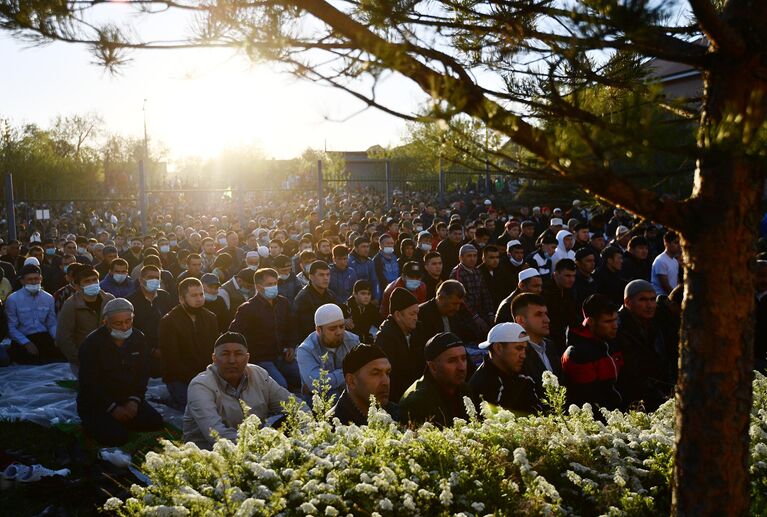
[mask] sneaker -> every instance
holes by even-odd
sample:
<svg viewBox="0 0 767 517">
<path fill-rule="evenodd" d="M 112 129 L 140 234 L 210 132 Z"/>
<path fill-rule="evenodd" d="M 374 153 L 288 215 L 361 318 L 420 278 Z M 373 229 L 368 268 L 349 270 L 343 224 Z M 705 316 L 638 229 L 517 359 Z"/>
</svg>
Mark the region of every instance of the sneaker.
<svg viewBox="0 0 767 517">
<path fill-rule="evenodd" d="M 4 470 L 0 479 L 0 489 L 4 490 L 12 488 L 19 477 L 27 475 L 32 469 L 32 467 L 18 463 L 13 463 Z"/>
<path fill-rule="evenodd" d="M 119 468 L 128 468 L 131 464 L 131 456 L 126 452 L 118 448 L 104 448 L 99 451 L 99 458 Z"/>
<path fill-rule="evenodd" d="M 36 482 L 43 478 L 43 477 L 58 476 L 64 477 L 69 476 L 71 470 L 67 469 L 54 470 L 41 466 L 43 465 L 36 464 L 29 467 L 30 470 L 16 477 L 16 480 L 21 483 L 27 483 Z"/>
</svg>

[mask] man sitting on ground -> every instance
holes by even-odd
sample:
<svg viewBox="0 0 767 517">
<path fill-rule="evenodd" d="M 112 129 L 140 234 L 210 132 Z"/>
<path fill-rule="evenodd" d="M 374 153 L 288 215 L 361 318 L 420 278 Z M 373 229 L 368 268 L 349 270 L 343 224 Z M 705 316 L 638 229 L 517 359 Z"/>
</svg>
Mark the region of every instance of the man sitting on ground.
<svg viewBox="0 0 767 517">
<path fill-rule="evenodd" d="M 216 432 L 218 436 L 236 442 L 238 437 L 238 427 L 244 419 L 242 402 L 250 408 L 250 414 L 258 417 L 264 423 L 268 418 L 282 412 L 282 402 L 290 400 L 291 394 L 277 383 L 263 368 L 249 363 L 248 345 L 243 335 L 235 332 L 226 332 L 217 339 L 212 356 L 212 364 L 190 382 L 188 390 L 188 401 L 183 421 L 183 441 L 193 442 L 200 448 L 210 449 L 215 442 L 212 431 Z"/>
<path fill-rule="evenodd" d="M 377 345 L 360 344 L 349 352 L 343 359 L 343 371 L 346 384 L 346 388 L 332 410 L 333 415 L 339 419 L 342 424 L 347 425 L 351 423 L 365 426 L 368 422 L 368 412 L 370 405 L 370 395 L 375 396 L 377 403 L 391 415 L 396 422 L 400 413 L 397 405 L 390 401 L 390 385 L 391 365 L 384 352 Z"/>
</svg>

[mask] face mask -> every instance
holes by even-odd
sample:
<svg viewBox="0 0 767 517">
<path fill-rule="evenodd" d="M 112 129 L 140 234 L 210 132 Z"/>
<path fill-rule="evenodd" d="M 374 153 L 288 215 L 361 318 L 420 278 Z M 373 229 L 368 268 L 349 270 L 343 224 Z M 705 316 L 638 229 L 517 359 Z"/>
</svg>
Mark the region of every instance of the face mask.
<svg viewBox="0 0 767 517">
<path fill-rule="evenodd" d="M 26 284 L 24 287 L 27 291 L 34 294 L 39 292 L 41 289 L 41 284 Z"/>
<path fill-rule="evenodd" d="M 413 291 L 417 290 L 419 288 L 420 284 L 420 280 L 408 279 L 405 280 L 405 285 L 408 290 Z"/>
<path fill-rule="evenodd" d="M 510 262 L 515 266 L 520 266 L 524 261 L 525 260 L 520 260 L 518 261 L 511 257 L 509 257 Z"/>
<path fill-rule="evenodd" d="M 170 246 L 175 246 L 173 247 L 177 246 L 178 243 L 177 240 L 171 240 L 170 242 Z"/>
<path fill-rule="evenodd" d="M 279 279 L 284 281 L 288 279 L 290 275 L 289 274 L 287 275 L 278 275 Z"/>
<path fill-rule="evenodd" d="M 303 267 L 304 274 L 305 273 L 307 276 L 310 272 L 310 265 L 307 265 Z"/>
<path fill-rule="evenodd" d="M 168 245 L 163 245 L 159 246 L 159 251 L 162 253 L 168 253 L 170 250 L 170 246 Z"/>
<path fill-rule="evenodd" d="M 423 226 L 419 225 L 417 225 L 416 227 L 415 225 L 415 230 L 419 232 L 422 231 L 423 231 Z"/>
<path fill-rule="evenodd" d="M 264 288 L 264 297 L 270 300 L 275 299 L 278 295 L 278 286 L 269 286 Z"/>
<path fill-rule="evenodd" d="M 382 250 L 383 253 L 389 255 L 393 254 L 394 252 L 394 248 L 389 246 L 390 247 L 384 247 Z"/>
<path fill-rule="evenodd" d="M 82 288 L 84 295 L 91 297 L 98 295 L 100 291 L 100 286 L 97 282 L 96 284 L 92 284 L 85 286 Z"/>
<path fill-rule="evenodd" d="M 114 273 L 112 276 L 116 283 L 120 284 L 124 282 L 126 280 L 128 275 L 123 273 L 117 274 L 118 273 Z"/>
<path fill-rule="evenodd" d="M 66 274 L 68 272 L 70 264 L 67 264 L 63 266 L 63 272 Z"/>
<path fill-rule="evenodd" d="M 220 245 L 225 246 L 227 245 L 227 240 L 224 238 L 222 238 L 218 240 L 218 241 Z"/>
<path fill-rule="evenodd" d="M 486 245 L 486 243 L 477 243 L 480 249 L 485 247 Z"/>
<path fill-rule="evenodd" d="M 249 298 L 251 295 L 251 291 L 248 289 L 244 288 L 240 288 L 239 291 L 245 298 Z"/>
<path fill-rule="evenodd" d="M 218 297 L 218 295 L 216 294 L 212 294 L 206 293 L 204 294 L 205 300 L 210 302 L 215 301 Z"/>
<path fill-rule="evenodd" d="M 252 265 L 252 264 L 247 266 L 248 268 L 249 269 L 254 271 L 258 270 L 259 266 L 257 265 Z"/>
<path fill-rule="evenodd" d="M 157 279 L 148 279 L 147 281 L 146 279 L 145 287 L 147 291 L 152 292 L 156 292 L 160 287 L 161 280 Z"/>
<path fill-rule="evenodd" d="M 110 335 L 114 338 L 120 340 L 127 340 L 132 334 L 132 328 L 127 329 L 129 330 L 123 331 L 118 330 L 114 329 L 111 329 Z"/>
<path fill-rule="evenodd" d="M 86 248 L 82 247 L 78 247 L 77 249 L 77 253 L 81 255 L 84 255 L 86 252 L 87 251 Z"/>
<path fill-rule="evenodd" d="M 310 251 L 313 249 L 310 247 L 304 247 L 300 250 L 301 252 L 306 251 Z"/>
<path fill-rule="evenodd" d="M 421 250 L 427 252 L 431 251 L 432 247 L 431 244 L 425 243 L 423 243 L 419 245 L 419 246 Z"/>
<path fill-rule="evenodd" d="M 49 256 L 51 256 L 55 255 L 56 249 L 54 248 L 46 248 L 45 250 L 45 254 Z"/>
</svg>

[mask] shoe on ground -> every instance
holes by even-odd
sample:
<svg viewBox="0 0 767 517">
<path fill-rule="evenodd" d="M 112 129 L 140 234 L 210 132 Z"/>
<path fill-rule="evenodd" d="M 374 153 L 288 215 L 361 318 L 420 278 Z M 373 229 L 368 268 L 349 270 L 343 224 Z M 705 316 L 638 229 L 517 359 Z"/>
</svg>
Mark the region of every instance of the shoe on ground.
<svg viewBox="0 0 767 517">
<path fill-rule="evenodd" d="M 36 482 L 45 477 L 57 476 L 66 477 L 71 473 L 69 469 L 52 470 L 42 466 L 41 464 L 31 465 L 30 470 L 19 476 L 17 476 L 16 481 L 20 483 L 29 483 Z"/>
<path fill-rule="evenodd" d="M 32 467 L 19 463 L 13 463 L 5 469 L 0 477 L 0 489 L 5 490 L 12 488 L 19 477 L 28 475 L 32 471 Z"/>
</svg>

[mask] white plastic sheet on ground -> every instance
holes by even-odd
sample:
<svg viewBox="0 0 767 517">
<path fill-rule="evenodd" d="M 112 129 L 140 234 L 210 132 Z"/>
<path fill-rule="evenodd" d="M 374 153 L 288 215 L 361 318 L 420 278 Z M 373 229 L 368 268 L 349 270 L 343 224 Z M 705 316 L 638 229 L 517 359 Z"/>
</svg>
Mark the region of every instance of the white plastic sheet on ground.
<svg viewBox="0 0 767 517">
<path fill-rule="evenodd" d="M 69 380 L 76 380 L 67 362 L 39 366 L 11 366 L 0 368 L 0 420 L 29 421 L 46 427 L 60 423 L 79 423 L 76 406 L 76 394 L 74 390 L 59 386 L 56 381 Z M 165 402 L 171 398 L 163 382 L 159 379 L 150 379 L 147 391 L 146 398 L 150 403 L 163 417 L 165 421 L 181 430 L 183 413 L 168 406 Z"/>
</svg>

